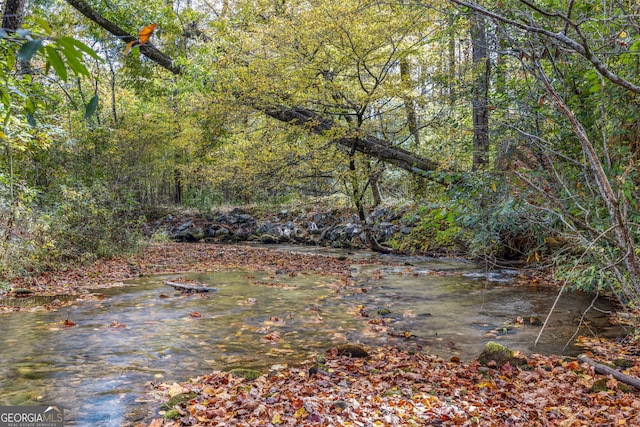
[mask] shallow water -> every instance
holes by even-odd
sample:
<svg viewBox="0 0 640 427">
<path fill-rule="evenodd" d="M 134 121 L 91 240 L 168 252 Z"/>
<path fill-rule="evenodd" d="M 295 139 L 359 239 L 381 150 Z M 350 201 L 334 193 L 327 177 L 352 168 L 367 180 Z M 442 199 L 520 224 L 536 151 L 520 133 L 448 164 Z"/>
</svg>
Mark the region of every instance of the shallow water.
<svg viewBox="0 0 640 427">
<path fill-rule="evenodd" d="M 358 257 L 369 259 L 371 264 L 354 266 L 355 285 L 345 289 L 333 278 L 313 275 L 273 276 L 243 271 L 190 274 L 183 277 L 214 285 L 219 291 L 206 294 L 182 295 L 162 283 L 168 278 L 180 280 L 181 276 L 155 276 L 134 282 L 128 286 L 97 291 L 106 297 L 100 301 L 84 301 L 52 312 L 8 313 L 0 315 L 4 342 L 0 349 L 0 405 L 58 404 L 65 407 L 68 425 L 91 426 L 128 426 L 157 412 L 157 402 L 145 403 L 146 383 L 181 381 L 210 371 L 241 366 L 265 370 L 274 364 L 299 362 L 336 344 L 356 341 L 368 346 L 392 344 L 449 357 L 455 355 L 467 360 L 477 355 L 488 340 L 495 340 L 525 352 L 576 353 L 574 346 L 563 349 L 574 333 L 584 310 L 592 301 L 580 294 L 564 295 L 538 347 L 532 348 L 535 337 L 540 329 L 527 323 L 531 316 L 545 317 L 556 295 L 555 290 L 512 285 L 513 272 L 484 273 L 471 264 L 460 260 L 432 260 L 425 258 L 380 258 L 359 252 Z M 604 315 L 591 310 L 588 320 L 591 330 L 611 334 Z M 600 300 L 596 305 L 603 310 L 612 309 Z M 64 327 L 65 319 L 75 322 L 76 326 Z M 523 317 L 522 326 L 514 320 Z"/>
</svg>

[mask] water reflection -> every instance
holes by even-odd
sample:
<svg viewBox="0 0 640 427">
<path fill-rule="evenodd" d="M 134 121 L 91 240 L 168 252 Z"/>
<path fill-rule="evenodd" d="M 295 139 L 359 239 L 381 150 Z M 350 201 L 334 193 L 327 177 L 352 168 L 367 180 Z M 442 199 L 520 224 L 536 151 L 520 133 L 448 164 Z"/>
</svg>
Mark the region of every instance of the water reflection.
<svg viewBox="0 0 640 427">
<path fill-rule="evenodd" d="M 389 343 L 439 354 L 445 357 L 456 354 L 466 359 L 477 355 L 489 339 L 499 340 L 509 346 L 529 352 L 539 328 L 529 325 L 513 325 L 516 317 L 545 316 L 555 297 L 554 290 L 514 287 L 506 280 L 487 281 L 474 275 L 470 264 L 453 260 L 412 259 L 411 266 L 374 264 L 354 267 L 355 286 L 345 290 L 333 278 L 308 275 L 267 277 L 263 274 L 243 271 L 190 274 L 185 277 L 218 287 L 218 293 L 183 296 L 161 282 L 177 276 L 159 276 L 141 280 L 128 287 L 99 290 L 106 297 L 100 301 L 83 302 L 51 312 L 0 314 L 5 344 L 0 347 L 0 405 L 25 405 L 51 403 L 65 406 L 69 425 L 114 426 L 129 425 L 158 409 L 138 400 L 146 392 L 145 383 L 152 381 L 179 381 L 213 370 L 242 366 L 263 369 L 276 363 L 301 361 L 313 352 L 322 352 L 334 343 L 359 342 L 372 346 Z M 540 347 L 535 352 L 559 352 L 576 329 L 577 320 L 590 302 L 584 295 L 564 296 Z M 606 328 L 605 318 L 589 317 L 592 329 Z M 77 324 L 66 328 L 63 323 L 67 319 Z"/>
</svg>

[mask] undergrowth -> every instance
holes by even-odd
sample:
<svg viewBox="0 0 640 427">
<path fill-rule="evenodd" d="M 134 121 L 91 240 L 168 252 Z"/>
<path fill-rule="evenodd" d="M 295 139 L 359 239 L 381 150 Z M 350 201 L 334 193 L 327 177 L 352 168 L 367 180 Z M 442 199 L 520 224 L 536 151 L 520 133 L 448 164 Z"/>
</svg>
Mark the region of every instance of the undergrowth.
<svg viewBox="0 0 640 427">
<path fill-rule="evenodd" d="M 139 225 L 144 219 L 135 217 L 131 207 L 115 201 L 111 194 L 103 188 L 61 187 L 54 203 L 48 204 L 26 189 L 13 193 L 13 199 L 4 197 L 5 203 L 0 206 L 0 236 L 3 256 L 0 266 L 0 280 L 5 282 L 17 276 L 37 275 L 41 272 L 89 262 L 99 258 L 111 258 L 123 253 L 136 251 L 140 242 Z"/>
</svg>

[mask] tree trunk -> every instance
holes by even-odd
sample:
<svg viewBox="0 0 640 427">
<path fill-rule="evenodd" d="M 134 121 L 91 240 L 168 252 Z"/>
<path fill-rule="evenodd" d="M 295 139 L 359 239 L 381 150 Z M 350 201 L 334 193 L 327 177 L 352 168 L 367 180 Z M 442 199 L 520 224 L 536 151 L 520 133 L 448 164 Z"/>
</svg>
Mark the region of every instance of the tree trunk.
<svg viewBox="0 0 640 427">
<path fill-rule="evenodd" d="M 181 205 L 183 201 L 183 194 L 182 175 L 179 169 L 176 167 L 174 170 L 174 181 L 173 202 L 178 205 Z"/>
<path fill-rule="evenodd" d="M 640 391 L 640 379 L 625 374 L 617 370 L 603 364 L 598 363 L 594 361 L 585 355 L 581 355 L 577 357 L 581 361 L 593 367 L 595 372 L 598 373 L 611 376 L 617 380 L 634 387 Z"/>
<path fill-rule="evenodd" d="M 355 150 L 394 165 L 410 172 L 428 177 L 430 172 L 435 171 L 438 167 L 438 163 L 428 159 L 422 158 L 404 149 L 393 146 L 388 142 L 371 135 L 353 137 L 345 136 L 336 138 L 334 142 L 346 148 Z M 303 108 L 289 107 L 257 107 L 253 107 L 259 109 L 267 115 L 280 121 L 291 123 L 304 127 L 313 133 L 320 134 L 337 129 L 335 123 L 312 111 Z"/>
<path fill-rule="evenodd" d="M 369 177 L 373 201 L 373 207 L 376 207 L 382 204 L 382 198 L 379 186 L 378 184 L 380 176 L 380 172 L 374 171 L 370 175 L 370 179 Z"/>
<path fill-rule="evenodd" d="M 400 72 L 404 95 L 403 96 L 403 100 L 405 107 L 408 128 L 414 142 L 414 147 L 420 147 L 420 140 L 418 120 L 418 116 L 416 111 L 415 104 L 411 96 L 408 95 L 413 88 L 410 72 L 411 72 L 409 63 L 407 59 L 403 58 L 400 62 Z"/>
<path fill-rule="evenodd" d="M 18 30 L 21 26 L 23 21 L 24 13 L 25 0 L 6 0 L 2 13 L 2 28 L 6 31 L 10 31 L 14 32 Z"/>
<path fill-rule="evenodd" d="M 457 95 L 455 86 L 457 73 L 456 64 L 456 31 L 453 30 L 454 22 L 453 14 L 451 14 L 448 21 L 449 28 L 448 29 L 449 33 L 448 44 L 448 94 L 449 102 L 452 107 L 455 104 Z"/>
<path fill-rule="evenodd" d="M 472 42 L 472 58 L 475 81 L 472 104 L 473 114 L 473 170 L 483 170 L 488 166 L 489 160 L 489 120 L 488 95 L 490 72 L 490 61 L 487 52 L 487 41 L 485 23 L 484 17 L 477 13 L 472 14 L 471 38 Z"/>
</svg>

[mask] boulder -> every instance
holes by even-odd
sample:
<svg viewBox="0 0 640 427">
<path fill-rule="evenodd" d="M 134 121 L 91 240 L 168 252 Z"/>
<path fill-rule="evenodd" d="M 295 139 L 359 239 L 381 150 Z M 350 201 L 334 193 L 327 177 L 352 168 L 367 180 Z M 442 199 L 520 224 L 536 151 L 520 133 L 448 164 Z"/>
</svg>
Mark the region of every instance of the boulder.
<svg viewBox="0 0 640 427">
<path fill-rule="evenodd" d="M 507 347 L 492 341 L 490 341 L 485 346 L 484 350 L 476 360 L 482 365 L 489 366 L 493 365 L 499 367 L 500 367 L 508 363 L 514 367 L 527 365 L 528 361 L 524 358 L 519 356 Z"/>
<path fill-rule="evenodd" d="M 180 241 L 193 242 L 201 240 L 205 237 L 205 233 L 203 229 L 199 227 L 191 225 L 187 228 L 185 228 L 175 232 L 174 239 Z"/>
<path fill-rule="evenodd" d="M 358 345 L 350 344 L 345 344 L 347 345 L 342 345 L 335 348 L 338 356 L 342 356 L 354 358 L 365 358 L 369 357 L 369 353 L 362 347 Z"/>
</svg>

